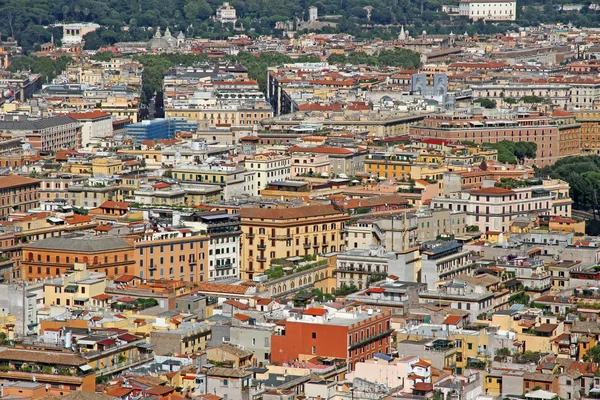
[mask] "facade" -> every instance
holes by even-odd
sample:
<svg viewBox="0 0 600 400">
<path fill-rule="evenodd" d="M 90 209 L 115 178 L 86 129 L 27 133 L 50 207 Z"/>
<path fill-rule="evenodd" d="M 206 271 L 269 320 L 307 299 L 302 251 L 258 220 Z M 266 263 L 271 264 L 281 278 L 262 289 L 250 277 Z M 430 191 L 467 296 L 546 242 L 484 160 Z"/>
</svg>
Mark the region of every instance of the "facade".
<svg viewBox="0 0 600 400">
<path fill-rule="evenodd" d="M 237 20 L 237 16 L 235 8 L 227 2 L 226 2 L 217 8 L 215 18 L 218 22 L 225 23 L 231 23 L 235 24 Z"/>
<path fill-rule="evenodd" d="M 342 250 L 344 246 L 343 229 L 345 223 L 349 217 L 336 209 L 331 205 L 321 205 L 292 208 L 278 208 L 274 209 L 258 208 L 241 208 L 239 212 L 241 219 L 243 235 L 241 266 L 241 279 L 252 279 L 269 268 L 273 259 L 331 252 Z"/>
<path fill-rule="evenodd" d="M 0 121 L 0 133 L 9 137 L 20 138 L 25 142 L 30 144 L 38 150 L 55 152 L 64 149 L 72 149 L 80 147 L 81 131 L 81 123 L 78 121 L 68 116 L 60 116 L 45 118 L 37 120 L 27 120 L 16 116 L 9 120 Z"/>
<path fill-rule="evenodd" d="M 13 212 L 24 212 L 33 208 L 39 207 L 40 203 L 40 181 L 35 179 L 14 175 L 0 177 L 0 218 L 6 217 Z"/>
<path fill-rule="evenodd" d="M 192 218 L 193 222 L 188 224 L 192 225 L 208 235 L 207 245 L 208 245 L 206 262 L 209 281 L 235 278 L 239 278 L 240 274 L 240 261 L 239 257 L 240 253 L 241 238 L 240 217 L 236 214 L 230 214 L 220 211 L 195 214 Z"/>
<path fill-rule="evenodd" d="M 289 151 L 295 161 L 296 157 L 300 162 L 293 161 L 294 173 L 298 174 L 301 171 L 297 171 L 296 168 L 302 168 L 303 160 L 310 156 L 318 157 L 321 156 L 327 156 L 329 160 L 329 171 L 332 175 L 337 176 L 343 175 L 350 176 L 355 176 L 365 171 L 365 159 L 367 156 L 367 151 L 347 148 L 329 147 L 304 147 L 292 146 Z M 325 162 L 321 159 L 317 158 L 321 164 Z"/>
<path fill-rule="evenodd" d="M 463 250 L 463 245 L 457 242 L 449 241 L 430 241 L 422 244 L 420 249 L 421 257 L 421 277 L 420 282 L 426 283 L 429 289 L 435 289 L 436 283 L 441 281 L 446 280 L 463 273 L 467 273 L 475 267 L 472 260 L 470 251 Z"/>
<path fill-rule="evenodd" d="M 255 181 L 256 195 L 260 195 L 261 191 L 266 188 L 268 184 L 274 181 L 285 181 L 291 177 L 291 158 L 288 156 L 272 154 L 258 154 L 251 158 L 245 160 L 244 165 L 247 170 L 255 172 Z"/>
<path fill-rule="evenodd" d="M 516 10 L 517 0 L 462 0 L 459 4 L 459 14 L 462 16 L 466 16 L 470 19 L 475 21 L 479 20 L 492 21 L 514 21 L 516 18 Z"/>
<path fill-rule="evenodd" d="M 552 164 L 562 157 L 578 155 L 581 149 L 581 145 L 579 129 L 580 125 L 573 118 L 571 123 L 567 121 L 563 124 L 558 124 L 550 117 L 531 114 L 523 115 L 502 116 L 503 119 L 482 119 L 470 114 L 442 114 L 427 118 L 420 124 L 410 128 L 411 136 L 422 139 L 431 138 L 441 138 L 452 141 L 471 141 L 478 144 L 499 142 L 505 140 L 517 142 L 522 141 L 533 142 L 537 144 L 537 152 L 535 161 L 538 166 L 544 166 Z M 494 98 L 494 94 L 487 91 L 482 92 L 479 97 Z M 509 97 L 509 94 L 501 95 L 502 91 L 498 88 L 496 94 L 499 98 L 503 96 Z M 549 97 L 549 94 L 541 94 L 540 97 Z M 478 89 L 474 87 L 474 98 Z"/>
<path fill-rule="evenodd" d="M 98 236 L 77 235 L 73 236 L 50 237 L 27 244 L 23 247 L 22 272 L 23 279 L 28 281 L 58 277 L 73 269 L 76 263 L 85 263 L 88 271 L 103 273 L 107 276 L 115 276 L 125 273 L 135 273 L 134 247 L 119 237 L 106 235 Z"/>
<path fill-rule="evenodd" d="M 202 165 L 183 165 L 175 166 L 172 170 L 172 174 L 173 178 L 182 182 L 193 182 L 217 185 L 223 188 L 221 200 L 230 200 L 238 196 L 246 196 L 249 194 L 254 194 L 257 189 L 256 178 L 256 173 L 252 171 L 246 171 L 242 166 L 235 164 L 204 164 Z"/>
<path fill-rule="evenodd" d="M 291 176 L 294 178 L 300 176 L 330 177 L 331 165 L 328 154 L 295 154 L 292 158 Z"/>
<path fill-rule="evenodd" d="M 78 121 L 82 124 L 81 133 L 81 147 L 86 147 L 95 140 L 101 140 L 113 136 L 113 130 L 112 119 L 110 114 L 101 111 L 95 110 L 94 111 L 66 114 L 70 117 Z"/>
<path fill-rule="evenodd" d="M 301 313 L 287 319 L 282 325 L 278 325 L 275 334 L 272 338 L 271 353 L 271 361 L 279 366 L 290 360 L 299 359 L 309 359 L 316 356 L 337 358 L 346 360 L 349 371 L 355 369 L 356 364 L 373 358 L 376 353 L 388 354 L 391 350 L 391 334 L 390 321 L 391 313 L 387 311 L 379 312 L 375 310 L 362 311 L 354 310 L 330 312 L 322 308 L 309 308 Z"/>
<path fill-rule="evenodd" d="M 157 355 L 193 355 L 206 349 L 209 340 L 211 336 L 211 331 L 209 326 L 203 323 L 199 323 L 183 322 L 178 328 L 165 330 L 154 330 L 150 332 L 150 343 L 154 344 L 154 353 Z"/>
<path fill-rule="evenodd" d="M 554 196 L 550 191 L 546 190 L 541 185 L 509 189 L 498 187 L 491 187 L 472 190 L 464 192 L 453 193 L 432 198 L 432 208 L 440 207 L 452 210 L 458 210 L 466 213 L 466 225 L 477 226 L 480 232 L 509 232 L 512 219 L 518 216 L 526 216 L 534 213 L 538 215 L 553 215 L 555 208 L 553 204 Z M 563 208 L 563 212 L 557 210 L 560 216 L 570 217 L 570 203 L 559 206 Z M 559 200 L 567 200 L 567 198 L 558 199 Z"/>
<path fill-rule="evenodd" d="M 191 229 L 179 229 L 181 230 L 159 232 L 148 235 L 134 243 L 135 247 L 135 256 L 136 276 L 145 279 L 166 279 L 193 282 L 204 282 L 209 280 L 208 267 L 208 236 L 199 232 L 187 232 Z"/>
</svg>

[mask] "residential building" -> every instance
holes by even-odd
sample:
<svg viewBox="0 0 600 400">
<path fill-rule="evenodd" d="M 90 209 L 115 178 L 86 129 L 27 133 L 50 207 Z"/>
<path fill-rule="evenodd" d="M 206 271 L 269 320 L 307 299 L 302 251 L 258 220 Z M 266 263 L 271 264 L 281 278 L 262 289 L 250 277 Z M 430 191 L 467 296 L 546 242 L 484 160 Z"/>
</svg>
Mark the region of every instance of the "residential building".
<svg viewBox="0 0 600 400">
<path fill-rule="evenodd" d="M 22 273 L 23 279 L 29 281 L 57 277 L 73 269 L 75 263 L 85 263 L 89 271 L 103 273 L 107 276 L 116 276 L 123 273 L 135 273 L 134 247 L 129 243 L 119 237 L 106 235 L 96 236 L 83 235 L 52 237 L 36 241 L 23 246 Z"/>
<path fill-rule="evenodd" d="M 538 215 L 552 215 L 555 209 L 553 203 L 555 196 L 541 186 L 528 186 L 511 189 L 499 187 L 489 187 L 467 191 L 448 194 L 444 196 L 434 197 L 432 201 L 432 207 L 442 207 L 450 210 L 466 212 L 466 226 L 477 226 L 480 232 L 509 232 L 512 219 L 518 216 L 525 216 L 534 213 Z M 567 200 L 563 211 L 557 210 L 559 215 L 570 217 L 570 199 L 562 197 L 558 200 Z"/>
<path fill-rule="evenodd" d="M 356 309 L 331 312 L 324 308 L 310 308 L 289 318 L 277 325 L 275 334 L 271 340 L 271 361 L 279 365 L 294 359 L 305 360 L 316 356 L 336 358 L 346 360 L 349 372 L 356 369 L 356 364 L 373 358 L 377 353 L 388 354 L 391 350 L 391 344 L 390 311 L 379 311 L 371 309 L 366 310 Z"/>
<path fill-rule="evenodd" d="M 64 149 L 72 149 L 80 147 L 81 133 L 81 128 L 82 124 L 78 121 L 68 116 L 60 116 L 45 118 L 37 120 L 28 120 L 15 115 L 14 117 L 0 121 L 0 132 L 4 136 L 16 138 L 20 138 L 26 143 L 30 144 L 39 151 L 50 151 L 55 152 Z"/>
<path fill-rule="evenodd" d="M 81 147 L 87 147 L 92 143 L 96 141 L 105 139 L 113 136 L 113 128 L 111 116 L 107 113 L 97 110 L 92 111 L 66 114 L 70 117 L 78 121 L 82 124 L 81 131 Z"/>
<path fill-rule="evenodd" d="M 0 218 L 5 218 L 10 214 L 14 212 L 24 212 L 40 206 L 40 180 L 14 175 L 0 177 Z"/>
<path fill-rule="evenodd" d="M 241 238 L 242 232 L 240 226 L 240 216 L 237 214 L 229 214 L 223 211 L 213 211 L 215 212 L 196 213 L 190 217 L 191 221 L 186 223 L 191 226 L 192 225 L 209 237 L 207 241 L 207 258 L 206 260 L 208 281 L 211 281 L 234 278 L 239 278 L 240 274 L 240 256 Z"/>
<path fill-rule="evenodd" d="M 463 249 L 463 245 L 459 242 L 453 241 L 434 240 L 422 243 L 420 248 L 421 260 L 421 269 L 420 282 L 426 283 L 429 289 L 434 289 L 438 282 L 450 279 L 460 274 L 470 272 L 475 266 L 471 257 L 471 252 Z"/>
<path fill-rule="evenodd" d="M 235 24 L 237 20 L 236 9 L 228 2 L 226 2 L 217 8 L 215 17 L 216 21 L 223 23 L 231 23 Z"/>
<path fill-rule="evenodd" d="M 256 173 L 252 171 L 246 171 L 242 165 L 222 163 L 224 164 L 184 165 L 179 165 L 172 168 L 172 178 L 178 180 L 183 183 L 188 182 L 195 182 L 218 185 L 222 188 L 222 196 L 221 200 L 230 200 L 236 197 L 245 196 L 249 194 L 255 194 L 257 189 L 256 177 Z"/>
<path fill-rule="evenodd" d="M 308 206 L 283 208 L 240 208 L 239 212 L 241 219 L 243 235 L 243 243 L 241 251 L 241 279 L 252 279 L 269 268 L 273 259 L 339 251 L 344 249 L 343 228 L 349 217 L 331 205 Z"/>
<path fill-rule="evenodd" d="M 157 355 L 193 355 L 206 349 L 207 343 L 210 339 L 211 333 L 210 327 L 204 323 L 194 322 L 182 322 L 176 329 L 154 330 L 150 332 L 150 343 L 154 344 L 154 353 Z"/>
<path fill-rule="evenodd" d="M 291 177 L 291 157 L 287 156 L 268 153 L 265 154 L 257 154 L 249 159 L 245 159 L 244 164 L 246 170 L 255 172 L 255 195 L 260 195 L 261 191 L 266 188 L 269 183 L 276 181 L 285 181 Z"/>
<path fill-rule="evenodd" d="M 327 156 L 330 165 L 329 172 L 334 176 L 355 176 L 364 172 L 365 168 L 364 163 L 368 151 L 348 148 L 328 147 L 305 147 L 291 146 L 289 151 L 293 158 L 298 157 L 299 163 L 293 162 L 294 173 L 298 173 L 297 168 L 306 168 L 301 165 L 297 166 L 296 164 L 304 164 L 305 158 L 308 162 L 310 156 L 313 156 L 320 160 L 319 162 L 323 167 L 326 165 L 324 159 L 318 158 L 320 156 Z"/>
<path fill-rule="evenodd" d="M 80 308 L 84 309 L 92 305 L 92 297 L 104 294 L 106 287 L 106 280 L 104 274 L 91 274 L 85 263 L 75 263 L 73 266 L 73 272 L 68 272 L 62 275 L 62 277 L 50 280 L 44 283 L 44 305 L 50 305 L 65 306 L 73 308 Z"/>
</svg>

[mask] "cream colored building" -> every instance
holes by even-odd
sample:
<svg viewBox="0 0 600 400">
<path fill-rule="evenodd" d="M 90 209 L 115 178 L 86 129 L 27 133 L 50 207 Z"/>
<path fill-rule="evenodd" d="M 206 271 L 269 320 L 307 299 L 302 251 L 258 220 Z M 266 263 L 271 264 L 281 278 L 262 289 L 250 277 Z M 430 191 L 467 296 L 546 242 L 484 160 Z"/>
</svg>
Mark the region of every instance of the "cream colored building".
<svg viewBox="0 0 600 400">
<path fill-rule="evenodd" d="M 105 275 L 97 273 L 90 273 L 87 269 L 86 263 L 75 263 L 73 272 L 66 273 L 63 277 L 48 281 L 44 283 L 44 305 L 49 306 L 53 305 L 60 306 L 65 306 L 73 308 L 83 308 L 91 305 L 90 298 L 105 293 L 106 284 Z"/>
<path fill-rule="evenodd" d="M 290 173 L 291 157 L 282 155 L 270 154 L 256 154 L 253 158 L 245 160 L 245 169 L 256 172 L 255 179 L 255 195 L 260 195 L 261 191 L 266 188 L 267 184 L 276 181 L 284 181 L 291 177 Z"/>
<path fill-rule="evenodd" d="M 340 251 L 344 250 L 344 225 L 349 219 L 348 215 L 337 210 L 331 205 L 318 205 L 292 208 L 267 209 L 263 208 L 241 208 L 239 212 L 242 224 L 242 246 L 240 266 L 242 279 L 252 279 L 271 267 L 271 260 L 276 259 Z"/>
<path fill-rule="evenodd" d="M 482 19 L 488 21 L 514 21 L 516 18 L 516 12 L 517 0 L 461 0 L 459 7 L 459 14 L 475 21 Z"/>
</svg>

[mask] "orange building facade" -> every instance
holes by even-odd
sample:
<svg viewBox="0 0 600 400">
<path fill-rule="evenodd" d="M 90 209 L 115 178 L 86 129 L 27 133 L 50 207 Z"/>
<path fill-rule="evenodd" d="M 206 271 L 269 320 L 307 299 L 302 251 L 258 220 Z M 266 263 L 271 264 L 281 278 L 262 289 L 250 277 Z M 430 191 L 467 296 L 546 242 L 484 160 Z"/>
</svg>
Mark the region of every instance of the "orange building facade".
<svg viewBox="0 0 600 400">
<path fill-rule="evenodd" d="M 288 361 L 297 359 L 302 360 L 318 356 L 345 359 L 349 370 L 354 370 L 356 363 L 371 359 L 377 353 L 389 354 L 391 345 L 391 335 L 394 330 L 390 327 L 391 311 L 382 312 L 353 310 L 346 312 L 329 313 L 326 309 L 316 308 L 310 308 L 301 315 L 289 319 L 279 326 L 271 342 L 271 362 L 280 365 Z"/>
</svg>

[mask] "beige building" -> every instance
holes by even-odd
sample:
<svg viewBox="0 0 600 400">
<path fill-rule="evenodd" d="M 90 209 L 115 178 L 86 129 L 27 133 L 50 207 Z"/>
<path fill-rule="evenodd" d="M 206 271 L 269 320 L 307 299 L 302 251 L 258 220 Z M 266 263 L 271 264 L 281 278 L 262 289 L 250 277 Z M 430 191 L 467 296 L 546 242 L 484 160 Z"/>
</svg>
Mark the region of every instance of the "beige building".
<svg viewBox="0 0 600 400">
<path fill-rule="evenodd" d="M 274 181 L 284 181 L 291 177 L 290 173 L 291 157 L 287 156 L 268 153 L 269 154 L 258 154 L 250 159 L 246 159 L 244 164 L 247 170 L 255 172 L 255 195 L 260 195 L 261 191 L 266 188 L 267 184 Z"/>
<path fill-rule="evenodd" d="M 104 294 L 106 286 L 106 280 L 104 275 L 88 271 L 85 263 L 74 263 L 73 267 L 74 271 L 65 274 L 60 278 L 48 281 L 44 285 L 44 304 L 47 306 L 53 305 L 80 308 L 88 307 L 92 305 L 91 297 Z"/>
<path fill-rule="evenodd" d="M 210 165 L 206 164 L 204 165 L 181 165 L 177 166 L 172 169 L 172 178 L 183 182 L 195 182 L 220 186 L 223 191 L 221 200 L 229 200 L 236 196 L 246 195 L 255 193 L 256 187 L 255 177 L 256 173 L 252 171 L 246 171 L 242 166 L 235 164 Z"/>
<path fill-rule="evenodd" d="M 241 208 L 239 212 L 242 224 L 242 247 L 240 265 L 242 279 L 250 279 L 270 268 L 273 259 L 332 252 L 344 250 L 344 240 L 343 236 L 344 226 L 349 217 L 336 209 L 331 205 L 318 205 L 293 208 L 268 209 L 264 208 Z"/>
</svg>

